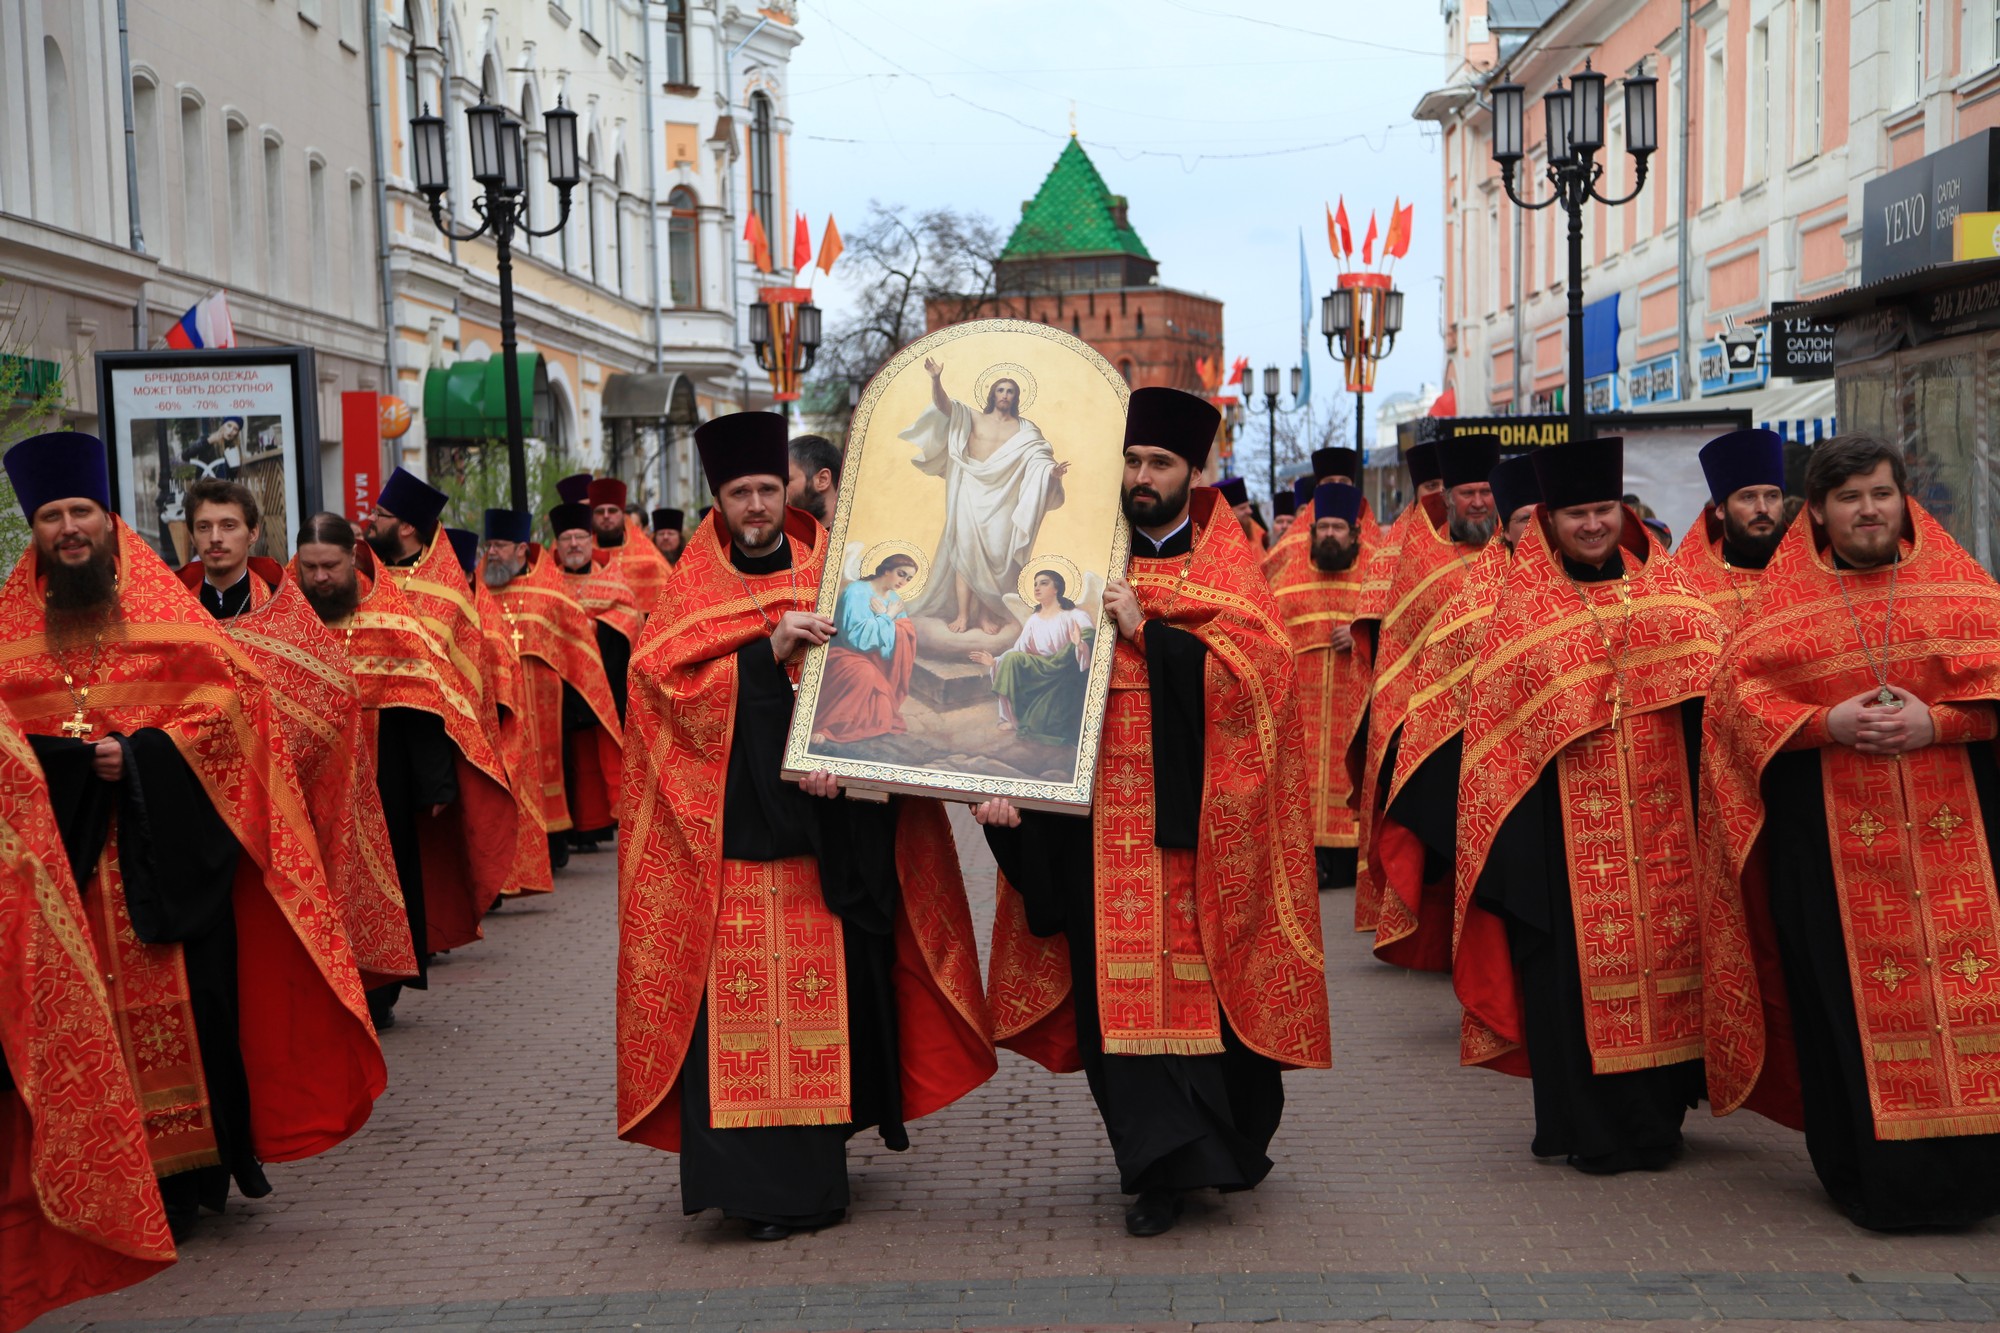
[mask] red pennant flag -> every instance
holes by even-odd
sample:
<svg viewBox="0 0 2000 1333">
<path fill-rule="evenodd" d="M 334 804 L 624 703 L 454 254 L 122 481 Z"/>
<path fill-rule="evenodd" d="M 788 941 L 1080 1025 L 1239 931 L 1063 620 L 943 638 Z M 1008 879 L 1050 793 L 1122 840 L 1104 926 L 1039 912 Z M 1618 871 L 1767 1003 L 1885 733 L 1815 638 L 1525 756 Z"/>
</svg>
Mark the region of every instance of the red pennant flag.
<svg viewBox="0 0 2000 1333">
<path fill-rule="evenodd" d="M 1239 357 L 1232 369 L 1230 377 L 1231 382 L 1241 381 L 1241 394 L 1247 400 L 1251 394 L 1253 373 L 1247 357 Z"/>
<path fill-rule="evenodd" d="M 1392 221 L 1391 228 L 1393 239 L 1385 241 L 1385 254 L 1398 258 L 1404 257 L 1407 253 L 1412 240 L 1414 204 L 1404 206 Z"/>
<path fill-rule="evenodd" d="M 1335 251 L 1336 257 L 1345 260 L 1352 256 L 1354 248 L 1351 230 L 1344 204 L 1344 196 L 1340 198 L 1332 225 L 1337 226 L 1340 238 L 1339 244 Z"/>
<path fill-rule="evenodd" d="M 820 245 L 818 266 L 821 272 L 829 273 L 835 261 L 843 251 L 844 247 L 833 217 L 829 214 Z"/>
<path fill-rule="evenodd" d="M 1392 206 L 1391 219 L 1383 239 L 1383 257 L 1387 259 L 1396 255 L 1399 243 L 1405 243 L 1402 230 L 1406 222 L 1399 196 Z"/>
<path fill-rule="evenodd" d="M 754 209 L 749 211 L 743 238 L 750 248 L 753 264 L 762 272 L 771 274 L 773 267 L 768 238 L 761 219 Z"/>
<path fill-rule="evenodd" d="M 795 271 L 802 271 L 811 263 L 812 249 L 807 219 L 803 213 L 795 213 L 795 231 L 792 261 L 792 267 Z"/>
<path fill-rule="evenodd" d="M 1364 265 L 1373 264 L 1372 248 L 1378 235 L 1377 219 L 1375 214 L 1371 211 L 1370 223 L 1362 244 L 1361 255 Z"/>
</svg>

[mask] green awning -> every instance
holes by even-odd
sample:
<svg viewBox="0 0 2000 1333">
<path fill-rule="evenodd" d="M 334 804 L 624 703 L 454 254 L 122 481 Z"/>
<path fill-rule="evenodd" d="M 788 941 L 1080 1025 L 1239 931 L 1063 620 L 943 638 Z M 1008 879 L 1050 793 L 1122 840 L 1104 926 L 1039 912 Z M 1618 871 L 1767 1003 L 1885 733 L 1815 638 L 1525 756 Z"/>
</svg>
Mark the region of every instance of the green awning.
<svg viewBox="0 0 2000 1333">
<path fill-rule="evenodd" d="M 61 367 L 54 361 L 33 359 L 14 354 L 0 354 L 0 386 L 5 386 L 7 393 L 17 405 L 34 402 L 61 382 Z"/>
<path fill-rule="evenodd" d="M 431 440 L 467 440 L 504 439 L 508 436 L 503 358 L 496 356 L 485 360 L 467 361 L 427 372 L 424 387 L 423 412 L 427 437 Z M 546 365 L 538 353 L 518 355 L 517 370 L 524 432 L 536 434 L 535 422 L 545 414 L 549 390 Z"/>
</svg>

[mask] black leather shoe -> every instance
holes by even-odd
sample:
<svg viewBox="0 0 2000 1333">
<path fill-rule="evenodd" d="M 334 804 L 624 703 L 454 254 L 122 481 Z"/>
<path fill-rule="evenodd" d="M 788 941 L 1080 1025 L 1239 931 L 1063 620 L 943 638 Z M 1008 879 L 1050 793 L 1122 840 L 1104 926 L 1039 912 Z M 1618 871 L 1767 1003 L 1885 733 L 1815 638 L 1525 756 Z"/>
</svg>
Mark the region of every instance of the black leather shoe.
<svg viewBox="0 0 2000 1333">
<path fill-rule="evenodd" d="M 746 1238 L 753 1241 L 766 1242 L 778 1241 L 789 1238 L 794 1229 L 778 1223 L 752 1223 L 746 1231 Z"/>
<path fill-rule="evenodd" d="M 1162 1234 L 1172 1229 L 1181 1215 L 1183 1202 L 1180 1191 L 1168 1189 L 1144 1191 L 1126 1213 L 1125 1224 L 1129 1235 L 1136 1237 L 1150 1237 Z"/>
<path fill-rule="evenodd" d="M 169 1205 L 165 1210 L 171 1237 L 176 1245 L 184 1244 L 193 1236 L 199 1224 L 199 1208 L 197 1204 L 190 1203 L 183 1206 Z"/>
</svg>

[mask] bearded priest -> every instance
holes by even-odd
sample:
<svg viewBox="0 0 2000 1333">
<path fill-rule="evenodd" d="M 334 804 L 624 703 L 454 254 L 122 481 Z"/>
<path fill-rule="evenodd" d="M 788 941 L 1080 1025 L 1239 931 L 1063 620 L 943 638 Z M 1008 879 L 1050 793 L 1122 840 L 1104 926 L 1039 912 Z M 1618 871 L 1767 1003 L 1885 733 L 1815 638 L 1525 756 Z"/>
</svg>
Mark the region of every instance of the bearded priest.
<svg viewBox="0 0 2000 1333">
<path fill-rule="evenodd" d="M 292 757 L 263 676 L 141 539 L 111 512 L 106 449 L 95 437 L 67 432 L 36 437 L 10 448 L 3 462 L 29 522 L 32 542 L 0 591 L 0 698 L 33 743 L 82 890 L 98 956 L 147 1114 L 148 1145 L 175 1236 L 191 1232 L 203 1206 L 220 1211 L 232 1180 L 247 1198 L 270 1193 L 262 1163 L 310 1157 L 341 1142 L 364 1124 L 387 1079 L 341 914 L 326 881 Z"/>
<path fill-rule="evenodd" d="M 584 498 L 596 544 L 595 560 L 622 577 L 630 589 L 640 614 L 651 613 L 665 584 L 672 576 L 673 566 L 626 510 L 628 491 L 625 481 L 610 477 L 596 477 L 589 482 Z"/>
<path fill-rule="evenodd" d="M 633 664 L 627 822 L 621 828 L 617 1052 L 620 1137 L 680 1153 L 682 1208 L 689 1216 L 713 1207 L 747 1223 L 749 1239 L 767 1241 L 840 1222 L 849 1203 L 846 1140 L 872 1126 L 892 1151 L 909 1148 L 906 1123 L 951 1104 L 996 1070 L 970 917 L 951 831 L 938 801 L 900 796 L 878 804 L 843 799 L 829 774 L 812 774 L 796 787 L 780 776 L 798 672 L 809 646 L 827 642 L 835 624 L 813 612 L 828 536 L 805 511 L 786 508 L 787 420 L 776 413 L 738 413 L 698 426 L 695 440 L 717 507 L 692 536 Z"/>
<path fill-rule="evenodd" d="M 1746 429 L 1722 435 L 1701 448 L 1699 460 L 1709 487 L 1710 501 L 1683 537 L 1674 558 L 1687 582 L 1709 602 L 1732 632 L 1754 600 L 1765 568 L 1786 532 L 1783 438 L 1766 429 Z"/>
<path fill-rule="evenodd" d="M 1452 976 L 1463 1010 L 1460 1060 L 1533 1077 L 1534 1152 L 1592 1174 L 1663 1169 L 1680 1155 L 1684 1114 L 1700 1091 L 1701 955 L 1696 916 L 1694 790 L 1701 706 L 1719 651 L 1720 621 L 1692 592 L 1635 514 L 1623 505 L 1622 440 L 1606 438 L 1538 448 L 1533 455 L 1543 502 L 1506 571 L 1468 692 L 1457 826 L 1461 925 Z"/>
<path fill-rule="evenodd" d="M 1107 583 L 1104 606 L 1118 633 L 1090 816 L 1023 811 L 999 798 L 975 810 L 1002 871 L 989 987 L 1000 1042 L 1057 1072 L 1085 1070 L 1125 1191 L 1138 1197 L 1125 1214 L 1127 1233 L 1148 1238 L 1172 1229 L 1191 1189 L 1248 1190 L 1264 1180 L 1283 1107 L 1282 1069 L 1330 1065 L 1330 1036 L 1307 781 L 1299 763 L 1294 652 L 1259 559 L 1222 494 L 1200 482 L 1220 416 L 1204 398 L 1151 386 L 1131 393 L 1123 449 L 1122 505 L 1133 532 L 1127 576 Z"/>
<path fill-rule="evenodd" d="M 593 515 L 588 506 L 563 503 L 552 509 L 548 515 L 555 556 L 562 569 L 565 586 L 591 617 L 601 660 L 621 724 L 626 714 L 628 665 L 646 619 L 636 604 L 635 594 L 615 563 L 597 561 L 594 557 Z"/>
<path fill-rule="evenodd" d="M 1815 446 L 1805 476 L 1806 506 L 1763 573 L 1760 595 L 1739 624 L 1709 702 L 1703 804 L 1710 833 L 1703 898 L 1708 1083 L 1718 1114 L 1746 1105 L 1799 1129 L 1824 1189 L 1858 1226 L 1879 1230 L 1970 1225 L 2000 1212 L 2000 1111 L 1993 1092 L 2000 1028 L 2000 920 L 1994 848 L 2000 847 L 2000 769 L 1994 754 L 2000 686 L 2000 587 L 1907 492 L 1904 459 L 1890 442 L 1850 434 Z"/>
</svg>

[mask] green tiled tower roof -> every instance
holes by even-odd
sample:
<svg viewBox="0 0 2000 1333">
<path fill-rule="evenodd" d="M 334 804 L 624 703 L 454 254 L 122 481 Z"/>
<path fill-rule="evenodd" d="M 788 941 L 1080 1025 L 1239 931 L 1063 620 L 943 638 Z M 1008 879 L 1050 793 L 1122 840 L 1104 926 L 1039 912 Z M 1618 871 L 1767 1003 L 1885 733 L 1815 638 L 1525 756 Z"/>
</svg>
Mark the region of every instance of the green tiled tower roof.
<svg viewBox="0 0 2000 1333">
<path fill-rule="evenodd" d="M 1026 206 L 1000 257 L 1004 260 L 1092 255 L 1125 254 L 1148 260 L 1152 258 L 1140 238 L 1124 218 L 1125 200 L 1112 194 L 1079 141 L 1070 138 L 1033 199 Z"/>
</svg>

